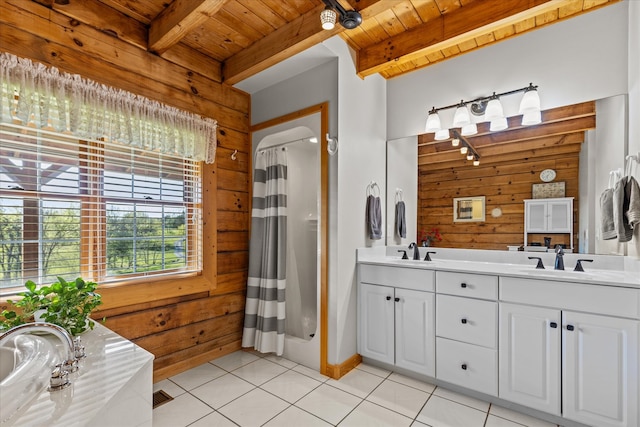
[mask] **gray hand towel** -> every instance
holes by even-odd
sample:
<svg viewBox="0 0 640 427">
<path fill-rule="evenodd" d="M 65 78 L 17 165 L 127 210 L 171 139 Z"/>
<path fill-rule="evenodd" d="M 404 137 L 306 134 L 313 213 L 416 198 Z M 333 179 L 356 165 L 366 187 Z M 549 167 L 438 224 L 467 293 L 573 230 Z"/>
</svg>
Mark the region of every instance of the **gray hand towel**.
<svg viewBox="0 0 640 427">
<path fill-rule="evenodd" d="M 396 230 L 397 236 L 402 238 L 406 238 L 406 216 L 405 211 L 406 209 L 404 201 L 398 201 L 396 204 L 395 217 L 396 215 Z"/>
<path fill-rule="evenodd" d="M 381 206 L 380 197 L 371 195 L 367 196 L 366 209 L 366 215 L 367 229 L 370 239 L 377 240 L 382 238 L 381 225 Z"/>
<path fill-rule="evenodd" d="M 617 238 L 617 234 L 615 226 L 613 208 L 613 194 L 614 192 L 612 188 L 606 188 L 600 196 L 601 219 L 602 240 L 609 240 Z"/>
<path fill-rule="evenodd" d="M 627 219 L 626 213 L 629 211 L 630 203 L 630 197 L 631 185 L 627 187 L 627 183 L 631 181 L 626 177 L 619 180 L 615 185 L 613 193 L 613 217 L 618 237 L 618 242 L 625 243 L 630 241 L 633 236 L 633 230 Z M 629 193 L 626 192 L 628 188 Z"/>
<path fill-rule="evenodd" d="M 628 199 L 628 208 L 625 212 L 625 216 L 628 223 L 631 229 L 633 229 L 640 224 L 640 187 L 638 183 L 634 177 L 630 177 L 625 185 L 625 199 Z"/>
</svg>

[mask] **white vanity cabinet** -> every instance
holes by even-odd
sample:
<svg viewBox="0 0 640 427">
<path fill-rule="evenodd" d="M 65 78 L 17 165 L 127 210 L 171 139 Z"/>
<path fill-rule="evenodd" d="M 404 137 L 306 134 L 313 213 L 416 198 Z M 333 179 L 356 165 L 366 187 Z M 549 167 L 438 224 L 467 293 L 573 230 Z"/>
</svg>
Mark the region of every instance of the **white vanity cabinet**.
<svg viewBox="0 0 640 427">
<path fill-rule="evenodd" d="M 575 421 L 599 427 L 634 427 L 638 425 L 638 352 L 640 301 L 637 289 L 503 277 L 500 284 L 500 392 L 498 397 Z"/>
<path fill-rule="evenodd" d="M 470 389 L 497 396 L 498 392 L 497 315 L 498 276 L 438 271 L 436 275 L 436 378 Z"/>
<path fill-rule="evenodd" d="M 434 275 L 434 271 L 417 269 L 401 268 L 361 264 L 360 269 L 358 309 L 358 351 L 362 356 L 410 370 L 428 376 L 435 376 L 435 353 Z"/>
<path fill-rule="evenodd" d="M 551 234 L 560 233 L 566 233 L 570 234 L 571 249 L 573 249 L 573 197 L 565 198 L 531 199 L 524 199 L 525 209 L 525 221 L 524 244 L 528 246 L 528 234 L 535 233 L 547 233 Z"/>
</svg>

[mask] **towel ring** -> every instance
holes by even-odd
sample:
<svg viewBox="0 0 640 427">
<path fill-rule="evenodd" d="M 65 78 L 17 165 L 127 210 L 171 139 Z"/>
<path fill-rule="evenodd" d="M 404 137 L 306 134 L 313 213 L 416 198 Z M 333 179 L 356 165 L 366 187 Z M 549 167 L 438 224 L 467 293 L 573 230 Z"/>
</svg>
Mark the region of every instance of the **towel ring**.
<svg viewBox="0 0 640 427">
<path fill-rule="evenodd" d="M 403 190 L 400 188 L 396 188 L 395 197 L 396 204 L 397 203 L 403 200 Z"/>
<path fill-rule="evenodd" d="M 375 181 L 371 181 L 367 187 L 367 195 L 378 196 L 380 195 L 380 188 L 376 182 Z M 375 190 L 377 187 L 377 195 L 375 194 Z"/>
</svg>

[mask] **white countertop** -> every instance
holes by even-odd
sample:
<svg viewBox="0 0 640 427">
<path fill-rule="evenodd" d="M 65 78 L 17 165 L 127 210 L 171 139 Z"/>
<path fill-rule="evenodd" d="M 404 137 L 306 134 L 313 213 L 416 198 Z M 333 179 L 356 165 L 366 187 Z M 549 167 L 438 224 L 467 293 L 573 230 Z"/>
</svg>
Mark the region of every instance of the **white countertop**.
<svg viewBox="0 0 640 427">
<path fill-rule="evenodd" d="M 51 392 L 44 389 L 32 403 L 22 408 L 1 426 L 82 426 L 87 425 L 98 426 L 119 425 L 124 422 L 130 425 L 151 425 L 152 409 L 152 367 L 154 355 L 96 322 L 95 329 L 81 334 L 82 342 L 85 347 L 86 357 L 80 360 L 78 371 L 69 375 L 71 386 L 63 390 Z"/>
<path fill-rule="evenodd" d="M 420 260 L 412 260 L 413 251 L 405 247 L 358 248 L 357 262 L 363 264 L 389 265 L 388 266 L 486 274 L 541 280 L 546 280 L 625 287 L 640 288 L 640 260 L 627 260 L 620 256 L 615 257 L 602 255 L 568 254 L 564 255 L 565 270 L 554 270 L 555 254 L 545 253 L 474 250 L 420 247 Z M 583 262 L 584 272 L 573 271 L 577 259 L 593 259 L 593 263 Z M 537 260 L 529 260 L 528 256 L 541 257 L 546 269 L 535 269 Z M 427 250 L 437 252 L 431 255 L 433 261 L 422 261 Z M 397 250 L 406 250 L 410 259 L 406 260 L 401 259 L 402 253 Z"/>
</svg>

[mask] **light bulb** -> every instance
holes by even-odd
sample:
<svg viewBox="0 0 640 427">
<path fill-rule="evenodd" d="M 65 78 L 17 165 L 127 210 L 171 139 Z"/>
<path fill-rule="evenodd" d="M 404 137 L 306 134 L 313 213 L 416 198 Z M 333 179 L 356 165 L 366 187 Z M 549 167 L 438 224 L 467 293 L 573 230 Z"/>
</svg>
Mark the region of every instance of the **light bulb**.
<svg viewBox="0 0 640 427">
<path fill-rule="evenodd" d="M 432 132 L 436 132 L 441 129 L 441 124 L 440 119 L 438 113 L 434 110 L 432 110 L 429 114 L 427 119 L 425 128 L 425 132 L 429 133 Z"/>
<path fill-rule="evenodd" d="M 461 103 L 456 110 L 454 116 L 453 123 L 453 127 L 457 127 L 456 128 L 465 126 L 471 123 L 470 118 L 469 112 L 465 104 Z"/>
<path fill-rule="evenodd" d="M 450 137 L 449 130 L 450 129 L 444 128 L 446 129 L 441 129 L 437 131 L 436 132 L 434 138 L 436 140 L 445 140 L 449 138 Z"/>
<path fill-rule="evenodd" d="M 475 123 L 471 123 L 467 125 L 466 125 L 461 128 L 461 135 L 466 136 L 473 135 L 477 134 L 478 131 L 477 126 Z"/>
<path fill-rule="evenodd" d="M 490 122 L 490 131 L 498 131 L 503 130 L 508 128 L 507 118 L 504 117 L 500 118 L 496 118 Z"/>
</svg>

